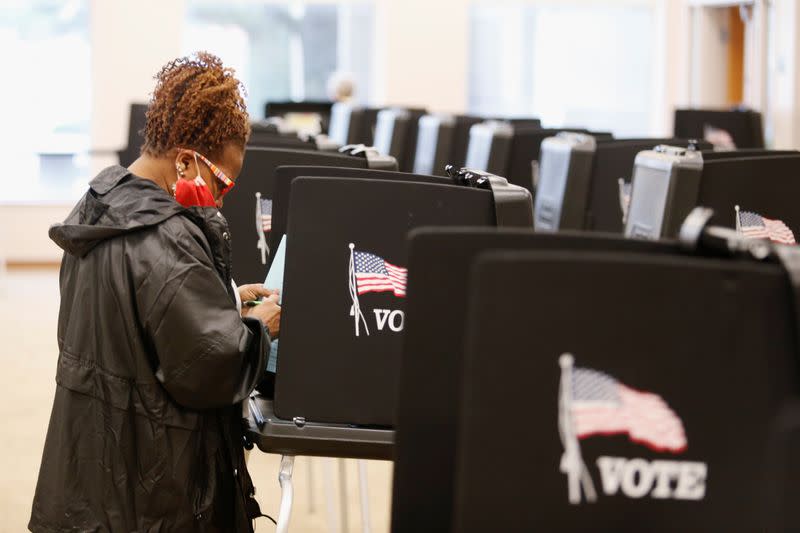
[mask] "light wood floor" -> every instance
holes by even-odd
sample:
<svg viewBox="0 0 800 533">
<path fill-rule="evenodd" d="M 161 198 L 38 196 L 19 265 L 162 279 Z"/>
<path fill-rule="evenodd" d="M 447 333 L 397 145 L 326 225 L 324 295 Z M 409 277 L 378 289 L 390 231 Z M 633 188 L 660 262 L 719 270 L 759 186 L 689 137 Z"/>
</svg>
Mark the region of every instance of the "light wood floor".
<svg viewBox="0 0 800 533">
<path fill-rule="evenodd" d="M 0 418 L 3 430 L 0 439 L 0 533 L 26 531 L 55 385 L 54 376 L 57 357 L 56 328 L 59 299 L 57 269 L 38 269 L 34 270 L 12 270 L 5 274 L 0 271 L 0 354 L 3 372 L 0 390 Z M 332 507 L 338 513 L 338 466 L 333 459 L 313 458 L 297 458 L 295 465 L 295 502 L 290 531 L 315 532 L 340 531 L 337 520 L 329 521 L 327 494 L 333 494 Z M 388 531 L 391 487 L 391 462 L 369 461 L 368 470 L 371 532 Z M 277 516 L 280 494 L 277 479 L 280 457 L 254 451 L 250 456 L 249 465 L 263 512 L 273 517 Z M 355 461 L 348 459 L 345 463 L 349 531 L 361 531 L 357 469 Z M 274 531 L 274 525 L 261 518 L 256 529 L 261 532 Z M 326 471 L 333 474 L 333 491 L 326 491 Z"/>
</svg>

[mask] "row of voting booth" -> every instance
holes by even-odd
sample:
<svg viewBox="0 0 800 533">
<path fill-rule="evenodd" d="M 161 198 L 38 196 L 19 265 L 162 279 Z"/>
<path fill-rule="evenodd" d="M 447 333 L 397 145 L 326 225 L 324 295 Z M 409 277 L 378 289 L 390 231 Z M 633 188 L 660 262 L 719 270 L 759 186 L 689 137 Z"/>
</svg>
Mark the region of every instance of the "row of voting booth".
<svg viewBox="0 0 800 533">
<path fill-rule="evenodd" d="M 678 111 L 673 138 L 615 139 L 611 134 L 579 128 L 547 129 L 536 120 L 427 114 L 421 109 L 375 109 L 338 104 L 325 108 L 326 134 L 301 137 L 275 120 L 255 128 L 241 173 L 222 210 L 231 227 L 233 277 L 244 284 L 264 279 L 283 240 L 282 318 L 273 398 L 255 392 L 245 406 L 249 445 L 283 456 L 280 480 L 284 495 L 277 530 L 287 531 L 291 510 L 293 456 L 303 455 L 393 461 L 392 532 L 441 531 L 655 531 L 788 530 L 800 528 L 800 511 L 792 502 L 800 487 L 800 377 L 798 366 L 800 315 L 800 251 L 790 243 L 800 226 L 800 152 L 765 150 L 757 114 L 739 111 L 718 116 Z M 719 152 L 707 140 L 723 129 L 737 148 Z"/>
</svg>

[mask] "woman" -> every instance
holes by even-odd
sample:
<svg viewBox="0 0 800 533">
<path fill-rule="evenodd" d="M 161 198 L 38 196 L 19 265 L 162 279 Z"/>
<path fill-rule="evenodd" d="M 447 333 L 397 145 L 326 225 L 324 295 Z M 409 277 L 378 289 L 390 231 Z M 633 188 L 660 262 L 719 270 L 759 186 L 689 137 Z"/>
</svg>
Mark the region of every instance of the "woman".
<svg viewBox="0 0 800 533">
<path fill-rule="evenodd" d="M 147 115 L 142 154 L 128 169 L 116 166 L 103 170 L 90 184 L 90 188 L 63 224 L 52 226 L 50 236 L 65 251 L 60 274 L 61 303 L 58 327 L 59 352 L 56 391 L 29 527 L 33 532 L 77 531 L 252 531 L 251 519 L 260 513 L 242 453 L 241 403 L 265 375 L 270 339 L 278 336 L 280 311 L 275 296 L 258 286 L 233 287 L 230 277 L 230 241 L 226 221 L 218 209 L 241 169 L 249 124 L 240 82 L 212 54 L 202 53 L 168 63 L 159 74 Z M 240 315 L 236 300 L 267 299 Z"/>
</svg>

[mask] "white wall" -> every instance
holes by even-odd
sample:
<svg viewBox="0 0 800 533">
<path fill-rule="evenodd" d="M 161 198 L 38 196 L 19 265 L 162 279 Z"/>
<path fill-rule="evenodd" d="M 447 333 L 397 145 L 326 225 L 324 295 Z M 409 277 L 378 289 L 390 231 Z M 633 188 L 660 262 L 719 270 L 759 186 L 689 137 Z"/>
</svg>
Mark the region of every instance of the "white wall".
<svg viewBox="0 0 800 533">
<path fill-rule="evenodd" d="M 153 87 L 153 76 L 164 63 L 180 54 L 185 0 L 91 0 L 90 35 L 92 47 L 92 106 L 91 124 L 92 148 L 96 150 L 116 150 L 126 145 L 128 124 L 129 102 L 146 102 Z M 61 205 L 0 205 L 0 259 L 11 262 L 39 262 L 60 261 L 61 250 L 47 238 L 47 230 L 51 224 L 62 221 L 72 207 L 66 202 Z M 116 157 L 100 156 L 92 159 L 91 173 L 116 162 Z"/>
<path fill-rule="evenodd" d="M 768 134 L 774 148 L 800 148 L 800 12 L 796 0 L 774 0 L 773 5 L 774 11 L 771 15 L 770 53 L 767 67 L 771 82 L 768 88 L 768 114 L 767 118 Z"/>
<path fill-rule="evenodd" d="M 374 60 L 376 104 L 421 105 L 437 111 L 464 112 L 467 106 L 469 9 L 472 0 L 374 0 L 377 7 L 377 26 Z M 153 86 L 153 76 L 166 61 L 180 55 L 187 0 L 91 0 L 92 77 L 93 93 L 91 133 L 93 149 L 113 150 L 122 147 L 126 142 L 129 102 L 147 100 Z M 690 10 L 700 0 L 652 0 L 658 8 L 660 43 L 652 64 L 654 78 L 657 82 L 656 101 L 653 106 L 655 134 L 663 135 L 671 133 L 673 107 L 711 103 L 721 90 L 715 83 L 724 81 L 724 71 L 693 73 L 707 84 L 692 84 L 692 49 L 703 42 L 710 47 L 702 53 L 709 57 L 719 44 L 718 23 L 706 18 L 697 23 L 703 28 L 698 41 L 693 43 Z M 771 55 L 762 67 L 771 75 L 765 114 L 775 148 L 800 147 L 800 12 L 796 0 L 772 0 Z M 34 261 L 59 260 L 60 252 L 46 237 L 47 226 L 64 218 L 69 210 L 69 205 L 49 206 L 0 206 L 0 255 L 12 260 Z M 644 0 L 618 0 L 622 3 L 636 3 Z M 101 166 L 110 162 L 107 157 L 95 166 Z M 751 98 L 761 99 L 756 89 Z"/>
<path fill-rule="evenodd" d="M 71 206 L 63 205 L 4 205 L 0 206 L 0 261 L 35 263 L 45 263 L 61 260 L 61 251 L 48 237 L 47 233 L 49 228 L 53 223 L 63 221 L 71 210 Z"/>
<path fill-rule="evenodd" d="M 129 102 L 147 102 L 153 87 L 153 76 L 167 61 L 178 56 L 181 52 L 182 30 L 184 24 L 185 0 L 91 0 L 92 85 L 93 95 L 91 126 L 92 145 L 96 149 L 117 149 L 126 146 Z"/>
<path fill-rule="evenodd" d="M 462 112 L 466 109 L 467 91 L 468 0 L 376 0 L 378 19 L 376 66 L 377 101 L 395 105 L 423 106 L 437 111 Z"/>
<path fill-rule="evenodd" d="M 729 22 L 727 9 L 700 7 L 690 7 L 689 19 L 692 25 L 691 46 L 694 52 L 691 56 L 690 106 L 695 107 L 721 108 L 727 104 L 727 45 L 729 38 Z"/>
</svg>

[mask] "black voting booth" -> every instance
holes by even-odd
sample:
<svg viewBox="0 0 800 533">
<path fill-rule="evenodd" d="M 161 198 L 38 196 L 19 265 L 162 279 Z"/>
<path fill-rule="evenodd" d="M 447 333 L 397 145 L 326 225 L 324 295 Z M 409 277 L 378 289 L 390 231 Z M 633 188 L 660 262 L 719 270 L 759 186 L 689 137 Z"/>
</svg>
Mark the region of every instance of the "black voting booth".
<svg viewBox="0 0 800 533">
<path fill-rule="evenodd" d="M 542 142 L 547 138 L 555 136 L 558 132 L 568 132 L 588 134 L 594 137 L 595 141 L 605 140 L 614 138 L 611 134 L 606 132 L 592 132 L 579 128 L 545 129 L 530 128 L 526 127 L 516 131 L 513 137 L 507 163 L 508 167 L 506 172 L 510 183 L 525 187 L 532 192 L 534 187 L 533 179 L 535 167 L 540 158 Z"/>
<path fill-rule="evenodd" d="M 300 113 L 317 114 L 320 118 L 322 133 L 327 133 L 330 120 L 331 110 L 334 102 L 326 101 L 314 101 L 309 100 L 300 102 L 290 101 L 273 101 L 265 103 L 264 114 L 265 118 L 276 117 L 284 117 L 288 114 L 293 113 Z"/>
<path fill-rule="evenodd" d="M 445 166 L 449 164 L 458 167 L 467 166 L 467 154 L 470 137 L 470 131 L 472 126 L 487 120 L 501 121 L 509 124 L 514 128 L 541 128 L 540 119 L 532 118 L 510 118 L 506 119 L 481 117 L 464 115 L 438 114 L 420 116 L 419 123 L 419 130 L 413 168 L 414 172 L 428 174 L 445 175 Z"/>
<path fill-rule="evenodd" d="M 551 231 L 570 229 L 578 230 L 583 229 L 619 233 L 623 231 L 620 180 L 629 184 L 636 154 L 662 144 L 687 147 L 691 144 L 699 149 L 711 148 L 707 142 L 676 139 L 598 139 L 591 135 L 572 132 L 561 132 L 542 141 L 539 159 L 538 182 L 535 199 L 534 220 L 536 230 Z"/>
<path fill-rule="evenodd" d="M 470 266 L 479 252 L 494 249 L 533 250 L 567 250 L 582 247 L 600 250 L 635 248 L 655 252 L 665 249 L 660 243 L 615 240 L 608 237 L 587 237 L 570 234 L 536 234 L 529 230 L 461 228 L 424 228 L 414 232 L 409 239 L 409 293 L 398 401 L 393 482 L 392 532 L 451 531 L 456 446 L 458 441 L 462 375 L 464 362 L 463 339 L 467 332 L 465 325 L 469 295 L 474 289 L 470 282 Z M 492 461 L 485 457 L 477 468 L 487 467 Z M 487 424 L 496 427 L 489 419 L 483 419 Z M 490 314 L 495 310 L 487 308 L 485 313 Z M 535 339 L 537 333 L 530 329 Z"/>
<path fill-rule="evenodd" d="M 380 108 L 374 108 L 358 106 L 350 103 L 338 102 L 331 107 L 331 115 L 328 133 L 329 138 L 340 145 L 359 144 L 372 145 L 374 138 L 374 130 Z"/>
<path fill-rule="evenodd" d="M 461 167 L 466 165 L 467 156 L 471 127 L 486 120 L 480 117 L 464 115 L 438 114 L 430 114 L 420 117 L 418 125 L 418 134 L 413 167 L 413 172 L 428 174 L 445 175 L 445 165 L 451 165 Z"/>
<path fill-rule="evenodd" d="M 380 153 L 393 156 L 397 159 L 399 169 L 404 172 L 409 172 L 413 170 L 418 135 L 419 119 L 424 113 L 423 109 L 389 108 L 380 111 L 377 116 L 373 145 Z"/>
<path fill-rule="evenodd" d="M 296 132 L 284 132 L 274 123 L 259 122 L 251 123 L 251 130 L 247 145 L 254 147 L 285 148 L 291 149 L 312 150 L 317 148 L 313 142 L 304 140 L 299 138 Z"/>
<path fill-rule="evenodd" d="M 239 283 L 254 283 L 263 282 L 267 272 L 268 252 L 266 238 L 263 234 L 261 222 L 258 217 L 257 200 L 264 201 L 263 215 L 272 209 L 275 169 L 282 165 L 310 165 L 367 168 L 367 159 L 337 153 L 273 148 L 247 147 L 242 170 L 231 193 L 226 195 L 222 211 L 230 226 L 232 254 L 232 276 Z"/>
<path fill-rule="evenodd" d="M 451 138 L 452 138 L 452 147 L 449 154 L 449 160 L 446 164 L 452 164 L 458 167 L 466 166 L 467 156 L 471 129 L 473 125 L 483 122 L 487 118 L 467 115 L 455 115 Z M 442 168 L 434 168 L 434 173 L 443 173 Z M 446 130 L 443 139 L 449 135 Z"/>
<path fill-rule="evenodd" d="M 471 168 L 480 168 L 492 173 L 506 176 L 510 183 L 526 188 L 533 193 L 535 189 L 534 178 L 538 171 L 538 163 L 542 141 L 561 132 L 568 132 L 590 134 L 597 140 L 610 139 L 614 137 L 608 132 L 592 132 L 579 128 L 545 129 L 533 125 L 523 124 L 515 127 L 511 122 L 499 121 L 487 121 L 471 126 L 466 165 Z"/>
<path fill-rule="evenodd" d="M 461 410 L 454 531 L 552 529 L 571 531 L 665 531 L 784 530 L 797 528 L 796 480 L 781 479 L 787 458 L 776 459 L 773 450 L 783 448 L 797 428 L 781 427 L 787 411 L 795 409 L 798 391 L 795 301 L 783 267 L 746 258 L 686 256 L 675 246 L 671 253 L 656 256 L 633 251 L 489 252 L 476 262 L 472 279 L 475 290 L 470 306 Z M 615 429 L 598 414 L 604 402 L 629 405 L 627 421 Z M 488 417 L 505 431 L 504 439 L 491 435 L 480 422 Z M 475 468 L 476 460 L 491 458 L 491 468 Z M 539 324 L 535 343 L 529 343 L 531 324 Z M 484 305 L 496 312 L 480 313 Z M 485 513 L 503 507 L 503 513 Z"/>
<path fill-rule="evenodd" d="M 456 123 L 456 117 L 452 115 L 440 114 L 431 114 L 420 117 L 418 124 L 418 130 L 417 141 L 414 156 L 413 172 L 425 174 L 443 174 L 445 166 L 449 164 L 454 147 Z M 463 161 L 459 164 L 463 165 Z"/>
<path fill-rule="evenodd" d="M 403 322 L 404 296 L 394 290 L 351 295 L 351 286 L 363 261 L 385 262 L 403 269 L 407 266 L 405 236 L 409 230 L 421 225 L 494 225 L 495 218 L 492 194 L 488 191 L 444 185 L 377 180 L 299 177 L 292 184 L 283 295 L 282 334 L 276 375 L 275 412 L 281 418 L 288 420 L 298 416 L 310 421 L 393 427 Z"/>
<path fill-rule="evenodd" d="M 359 178 L 297 177 L 292 181 L 283 290 L 282 333 L 277 369 L 274 409 L 279 419 L 290 420 L 299 417 L 310 422 L 390 427 L 394 424 L 397 369 L 404 318 L 403 313 L 405 274 L 396 274 L 406 269 L 405 236 L 409 230 L 422 225 L 456 225 L 493 226 L 498 222 L 512 226 L 517 220 L 530 225 L 529 195 L 524 190 L 513 188 L 520 194 L 509 199 L 513 192 L 461 186 L 437 177 L 428 177 L 431 183 L 411 176 L 410 181 L 403 180 L 399 173 L 376 173 L 371 179 Z M 376 288 L 373 274 L 377 263 L 391 271 L 397 284 Z M 528 213 L 520 215 L 514 211 L 519 205 Z"/>
<path fill-rule="evenodd" d="M 595 156 L 592 172 L 585 229 L 610 233 L 622 233 L 624 229 L 621 201 L 620 180 L 628 184 L 632 178 L 635 158 L 640 151 L 653 149 L 657 144 L 668 144 L 672 146 L 687 147 L 691 144 L 704 151 L 710 149 L 711 145 L 705 141 L 693 139 L 618 139 L 599 142 Z"/>
<path fill-rule="evenodd" d="M 716 224 L 735 227 L 735 206 L 739 205 L 745 211 L 757 212 L 763 216 L 784 221 L 791 228 L 800 228 L 800 218 L 793 200 L 800 192 L 800 153 L 772 152 L 730 152 L 710 154 L 662 146 L 659 150 L 643 152 L 636 156 L 629 211 L 624 232 L 627 236 L 641 238 L 675 237 L 682 221 L 695 206 L 703 205 L 714 209 Z"/>
<path fill-rule="evenodd" d="M 509 122 L 489 120 L 475 124 L 470 127 L 465 166 L 500 175 L 506 174 L 508 159 L 510 151 L 511 141 L 514 135 L 514 128 Z"/>
<path fill-rule="evenodd" d="M 119 165 L 126 167 L 133 163 L 139 156 L 144 140 L 142 133 L 146 125 L 146 114 L 149 104 L 135 103 L 130 104 L 128 136 L 126 147 L 117 152 L 119 159 Z"/>
<path fill-rule="evenodd" d="M 772 517 L 783 525 L 796 482 L 784 472 L 798 464 L 789 447 L 796 441 L 797 412 L 791 410 L 797 394 L 795 323 L 783 268 L 743 259 L 689 257 L 673 244 L 623 240 L 605 237 L 434 229 L 418 233 L 411 241 L 409 265 L 427 264 L 426 277 L 411 277 L 397 428 L 392 531 L 505 531 L 554 530 L 643 531 L 762 529 Z M 559 436 L 559 357 L 571 352 L 574 370 L 588 368 L 664 399 L 685 427 L 685 449 L 671 441 L 675 452 L 655 451 L 622 435 L 581 435 L 580 448 L 597 499 L 569 504 L 568 477 L 560 471 L 564 449 Z M 632 474 L 623 482 L 602 481 L 594 461 L 601 456 L 606 469 L 622 458 Z M 643 469 L 655 461 L 668 480 L 656 482 Z M 430 325 L 443 309 L 451 310 L 451 320 Z M 440 285 L 452 298 L 425 289 Z M 780 430 L 787 419 L 796 421 L 789 430 Z M 449 276 L 455 264 L 465 274 Z M 755 305 L 740 313 L 742 300 Z M 706 473 L 702 492 L 695 484 Z M 676 479 L 684 475 L 680 492 Z"/>
<path fill-rule="evenodd" d="M 739 110 L 682 109 L 681 109 L 676 109 L 674 117 L 674 136 L 680 138 L 689 138 L 702 139 L 713 138 L 714 130 L 721 130 L 730 135 L 737 149 L 752 148 L 765 148 L 764 138 L 761 114 L 756 111 L 743 109 Z"/>
<path fill-rule="evenodd" d="M 294 454 L 342 457 L 391 459 L 393 450 L 396 386 L 405 292 L 405 236 L 409 229 L 425 224 L 532 225 L 530 195 L 522 189 L 511 186 L 502 178 L 463 170 L 451 170 L 451 182 L 443 185 L 441 177 L 417 176 L 415 181 L 403 181 L 399 172 L 376 173 L 375 178 L 296 177 L 292 182 L 283 292 L 282 331 L 278 359 L 274 402 L 255 396 L 248 401 L 248 439 L 265 452 L 282 453 L 281 485 L 290 480 Z M 390 273 L 381 279 L 371 275 L 382 271 Z"/>
</svg>

